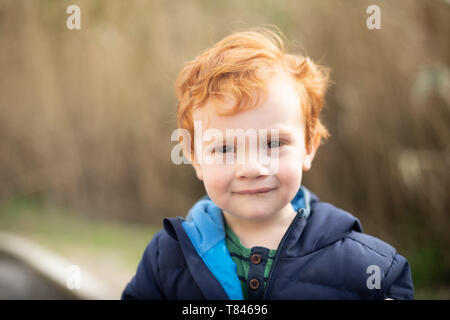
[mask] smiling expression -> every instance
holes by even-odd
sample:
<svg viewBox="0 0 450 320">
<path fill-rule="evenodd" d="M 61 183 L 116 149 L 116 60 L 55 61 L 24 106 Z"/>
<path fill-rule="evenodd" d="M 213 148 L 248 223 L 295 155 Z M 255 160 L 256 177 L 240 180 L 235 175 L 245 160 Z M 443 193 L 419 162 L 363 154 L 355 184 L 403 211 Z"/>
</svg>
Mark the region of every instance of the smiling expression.
<svg viewBox="0 0 450 320">
<path fill-rule="evenodd" d="M 277 140 L 269 136 L 262 144 L 258 141 L 257 148 L 268 148 L 270 161 L 247 161 L 241 162 L 237 161 L 218 163 L 199 163 L 193 164 L 198 178 L 204 182 L 205 188 L 211 200 L 227 214 L 232 215 L 237 218 L 256 220 L 263 220 L 277 214 L 286 207 L 295 196 L 301 184 L 303 170 L 308 171 L 318 145 L 312 146 L 308 152 L 305 146 L 304 123 L 298 94 L 288 76 L 278 75 L 267 81 L 265 99 L 253 108 L 233 115 L 221 116 L 216 113 L 214 104 L 219 102 L 215 100 L 211 100 L 204 106 L 194 111 L 193 115 L 194 121 L 201 121 L 204 130 L 213 128 L 226 137 L 226 130 L 254 130 L 258 132 L 275 130 L 278 134 Z M 216 140 L 203 146 L 206 150 L 222 157 L 236 157 L 236 147 L 231 144 Z M 250 143 L 245 142 L 244 147 L 248 154 Z M 272 162 L 277 160 L 277 170 L 273 170 Z M 220 103 L 233 103 L 229 101 Z"/>
</svg>

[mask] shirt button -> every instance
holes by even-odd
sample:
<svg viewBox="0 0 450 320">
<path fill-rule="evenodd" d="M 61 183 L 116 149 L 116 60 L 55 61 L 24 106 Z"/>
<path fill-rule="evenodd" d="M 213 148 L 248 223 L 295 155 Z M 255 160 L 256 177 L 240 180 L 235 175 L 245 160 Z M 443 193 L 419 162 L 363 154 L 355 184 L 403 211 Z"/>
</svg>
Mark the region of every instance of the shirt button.
<svg viewBox="0 0 450 320">
<path fill-rule="evenodd" d="M 250 288 L 255 290 L 259 288 L 260 284 L 258 280 L 256 279 L 251 279 L 249 282 L 249 284 Z"/>
<path fill-rule="evenodd" d="M 262 260 L 260 255 L 258 254 L 253 254 L 251 257 L 251 262 L 254 264 L 259 264 L 261 261 Z"/>
</svg>

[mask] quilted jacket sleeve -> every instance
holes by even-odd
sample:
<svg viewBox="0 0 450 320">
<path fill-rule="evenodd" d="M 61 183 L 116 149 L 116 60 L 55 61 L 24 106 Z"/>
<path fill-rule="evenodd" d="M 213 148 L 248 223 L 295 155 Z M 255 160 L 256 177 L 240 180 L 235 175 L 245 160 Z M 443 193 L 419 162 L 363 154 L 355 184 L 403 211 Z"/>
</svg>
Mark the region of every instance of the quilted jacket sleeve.
<svg viewBox="0 0 450 320">
<path fill-rule="evenodd" d="M 159 248 L 158 244 L 161 233 L 157 233 L 144 252 L 135 274 L 124 290 L 121 297 L 122 300 L 140 299 L 153 300 L 158 300 L 165 299 L 161 289 L 161 284 L 159 280 L 159 271 L 158 264 Z"/>
<path fill-rule="evenodd" d="M 381 286 L 384 292 L 384 298 L 397 299 L 405 300 L 406 299 L 414 299 L 414 291 L 411 272 L 409 264 L 407 260 L 402 256 L 396 253 L 392 262 L 388 270 Z"/>
</svg>

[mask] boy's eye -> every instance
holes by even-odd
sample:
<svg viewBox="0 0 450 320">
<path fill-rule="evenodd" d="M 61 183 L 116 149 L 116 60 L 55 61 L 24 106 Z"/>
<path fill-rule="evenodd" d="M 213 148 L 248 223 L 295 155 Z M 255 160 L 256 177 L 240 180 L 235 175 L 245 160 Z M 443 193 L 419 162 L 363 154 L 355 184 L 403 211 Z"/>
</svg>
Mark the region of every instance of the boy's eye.
<svg viewBox="0 0 450 320">
<path fill-rule="evenodd" d="M 268 142 L 268 147 L 271 148 L 277 148 L 281 147 L 284 143 L 282 141 L 278 140 L 272 140 Z"/>
<path fill-rule="evenodd" d="M 234 147 L 232 146 L 226 145 L 224 146 L 216 147 L 215 150 L 215 152 L 219 153 L 223 153 L 234 152 Z"/>
</svg>

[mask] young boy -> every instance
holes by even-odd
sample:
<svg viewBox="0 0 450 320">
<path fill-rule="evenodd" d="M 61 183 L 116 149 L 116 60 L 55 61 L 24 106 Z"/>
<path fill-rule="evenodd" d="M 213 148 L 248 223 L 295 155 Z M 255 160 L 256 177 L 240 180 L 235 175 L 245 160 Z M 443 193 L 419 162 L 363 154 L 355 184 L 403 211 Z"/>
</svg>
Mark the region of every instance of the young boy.
<svg viewBox="0 0 450 320">
<path fill-rule="evenodd" d="M 329 135 L 319 119 L 328 80 L 328 69 L 312 62 L 309 58 L 285 53 L 283 41 L 278 34 L 266 29 L 233 33 L 185 65 L 176 82 L 176 91 L 179 101 L 177 114 L 179 127 L 189 133 L 182 141 L 184 154 L 193 164 L 197 177 L 203 181 L 207 194 L 192 207 L 185 219 L 181 217 L 163 219 L 163 229 L 156 234 L 146 249 L 136 273 L 122 294 L 122 299 L 412 299 L 414 292 L 408 262 L 389 245 L 378 239 L 363 233 L 359 221 L 349 213 L 321 201 L 301 184 L 302 172 L 310 169 L 313 158 L 322 139 Z M 258 132 L 256 150 L 266 152 L 266 161 L 250 159 L 255 151 L 245 139 L 251 140 L 253 132 Z M 244 150 L 244 158 L 239 158 Z"/>
</svg>

